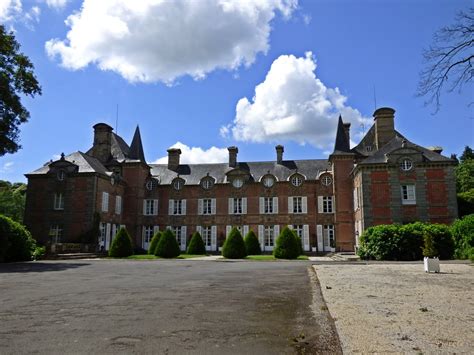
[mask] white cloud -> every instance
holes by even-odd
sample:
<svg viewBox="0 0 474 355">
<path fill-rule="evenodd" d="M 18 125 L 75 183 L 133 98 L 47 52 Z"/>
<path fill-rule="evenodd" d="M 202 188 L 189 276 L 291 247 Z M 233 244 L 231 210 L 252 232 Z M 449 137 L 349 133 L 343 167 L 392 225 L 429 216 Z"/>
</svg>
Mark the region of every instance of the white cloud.
<svg viewBox="0 0 474 355">
<path fill-rule="evenodd" d="M 0 172 L 2 173 L 6 173 L 11 171 L 14 165 L 14 162 L 7 162 L 3 164 L 0 168 Z"/>
<path fill-rule="evenodd" d="M 0 22 L 4 22 L 11 21 L 16 17 L 22 13 L 22 4 L 20 0 L 0 0 Z"/>
<path fill-rule="evenodd" d="M 75 71 L 94 63 L 102 70 L 109 70 L 117 72 L 130 82 L 153 82 L 160 81 L 170 84 L 177 78 L 184 75 L 189 75 L 196 79 L 204 78 L 208 73 L 218 68 L 233 70 L 242 65 L 251 65 L 258 53 L 266 53 L 269 48 L 270 23 L 277 13 L 288 19 L 297 7 L 297 0 L 264 0 L 252 1 L 230 0 L 177 0 L 169 1 L 145 0 L 138 2 L 134 0 L 84 0 L 80 11 L 69 16 L 65 22 L 70 29 L 65 40 L 51 39 L 44 45 L 49 57 L 60 57 L 62 66 Z"/>
<path fill-rule="evenodd" d="M 347 97 L 341 94 L 338 88 L 328 88 L 315 76 L 316 63 L 312 53 L 308 52 L 305 57 L 298 58 L 292 55 L 282 55 L 274 61 L 264 81 L 255 87 L 255 96 L 249 101 L 246 97 L 240 99 L 236 106 L 236 115 L 233 123 L 221 128 L 221 135 L 230 136 L 239 141 L 265 142 L 295 141 L 301 144 L 309 143 L 316 147 L 328 149 L 334 142 L 338 116 L 342 115 L 344 121 L 353 123 L 352 129 L 358 130 L 361 123 L 369 123 L 358 110 L 346 105 Z"/>
<path fill-rule="evenodd" d="M 46 3 L 48 7 L 56 9 L 61 9 L 65 7 L 65 5 L 70 1 L 68 0 L 46 0 Z"/>
<path fill-rule="evenodd" d="M 181 151 L 180 162 L 186 164 L 214 163 L 220 163 L 228 161 L 228 153 L 227 148 L 218 148 L 213 146 L 206 150 L 200 147 L 190 147 L 178 141 L 178 142 L 171 146 L 170 148 L 179 148 Z M 153 162 L 157 164 L 167 164 L 169 157 L 165 156 L 160 158 Z"/>
</svg>

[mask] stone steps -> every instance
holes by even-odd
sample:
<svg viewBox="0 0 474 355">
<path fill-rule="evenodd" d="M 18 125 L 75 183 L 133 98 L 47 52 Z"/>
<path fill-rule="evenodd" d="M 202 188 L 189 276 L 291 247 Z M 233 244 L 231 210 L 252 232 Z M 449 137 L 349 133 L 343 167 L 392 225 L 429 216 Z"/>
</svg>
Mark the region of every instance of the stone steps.
<svg viewBox="0 0 474 355">
<path fill-rule="evenodd" d="M 87 259 L 91 259 L 100 258 L 105 256 L 105 254 L 95 253 L 63 253 L 61 254 L 57 254 L 49 255 L 48 254 L 47 259 L 54 260 L 68 260 Z"/>
</svg>

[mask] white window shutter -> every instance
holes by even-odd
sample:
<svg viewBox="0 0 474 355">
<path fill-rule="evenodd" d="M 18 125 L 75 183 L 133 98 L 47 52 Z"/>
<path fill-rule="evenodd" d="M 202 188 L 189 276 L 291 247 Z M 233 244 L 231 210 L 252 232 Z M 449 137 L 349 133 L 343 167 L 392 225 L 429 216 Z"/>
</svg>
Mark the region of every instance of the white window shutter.
<svg viewBox="0 0 474 355">
<path fill-rule="evenodd" d="M 288 198 L 288 213 L 290 214 L 294 213 L 293 208 L 293 197 L 291 196 L 289 197 Z"/>
<path fill-rule="evenodd" d="M 308 197 L 304 196 L 302 198 L 302 213 L 307 213 L 308 211 L 307 202 L 307 198 Z"/>
<path fill-rule="evenodd" d="M 211 200 L 211 214 L 214 214 L 212 215 L 216 214 L 216 200 L 217 199 L 213 198 Z"/>
<path fill-rule="evenodd" d="M 159 226 L 158 225 L 154 225 L 153 228 L 153 237 L 159 230 Z"/>
<path fill-rule="evenodd" d="M 203 213 L 203 199 L 198 199 L 198 215 L 202 215 Z"/>
<path fill-rule="evenodd" d="M 170 199 L 169 202 L 169 215 L 172 215 L 173 214 L 173 210 L 174 200 Z"/>
<path fill-rule="evenodd" d="M 274 214 L 278 214 L 278 197 L 273 197 L 273 212 Z"/>
<path fill-rule="evenodd" d="M 323 251 L 323 229 L 322 225 L 317 225 L 317 247 L 319 252 Z"/>
<path fill-rule="evenodd" d="M 215 251 L 217 248 L 216 249 L 217 243 L 217 226 L 212 226 L 211 229 L 211 250 Z"/>
<path fill-rule="evenodd" d="M 332 213 L 335 213 L 336 209 L 336 200 L 334 195 L 331 197 L 332 201 Z"/>
<path fill-rule="evenodd" d="M 228 225 L 226 227 L 226 238 L 227 238 L 232 228 L 232 226 Z"/>
<path fill-rule="evenodd" d="M 202 226 L 196 226 L 196 232 L 198 232 L 201 236 L 202 238 Z"/>
<path fill-rule="evenodd" d="M 258 225 L 258 238 L 261 248 L 262 251 L 264 251 L 264 226 L 262 225 Z"/>
<path fill-rule="evenodd" d="M 323 213 L 323 196 L 318 196 L 318 213 Z"/>
<path fill-rule="evenodd" d="M 242 199 L 242 214 L 247 214 L 247 199 L 248 198 L 244 197 Z"/>
<path fill-rule="evenodd" d="M 154 215 L 158 215 L 158 199 L 154 199 L 156 200 L 153 200 L 154 208 Z"/>
<path fill-rule="evenodd" d="M 126 225 L 125 224 L 121 224 L 123 225 L 120 225 L 121 230 L 122 228 L 125 229 L 126 229 Z"/>
<path fill-rule="evenodd" d="M 280 226 L 278 225 L 274 225 L 274 243 L 278 237 L 280 233 Z"/>
<path fill-rule="evenodd" d="M 113 224 L 112 227 L 112 238 L 115 237 L 116 233 L 117 233 L 117 229 L 115 224 Z"/>
<path fill-rule="evenodd" d="M 232 198 L 228 198 L 228 214 L 233 214 L 234 210 L 234 205 L 233 207 L 234 199 Z"/>
<path fill-rule="evenodd" d="M 181 245 L 182 251 L 185 251 L 186 249 L 187 230 L 187 228 L 186 226 L 182 226 L 181 229 Z"/>
<path fill-rule="evenodd" d="M 265 198 L 261 197 L 259 199 L 259 210 L 260 214 L 264 214 L 264 199 Z"/>
<path fill-rule="evenodd" d="M 146 215 L 146 199 L 144 199 L 143 202 L 143 215 Z"/>
<path fill-rule="evenodd" d="M 145 226 L 142 226 L 142 241 L 141 245 L 142 244 L 141 246 L 144 250 L 145 248 Z"/>
<path fill-rule="evenodd" d="M 182 202 L 182 215 L 186 215 L 186 199 L 183 199 Z"/>
<path fill-rule="evenodd" d="M 303 225 L 303 247 L 305 251 L 310 251 L 310 246 L 309 229 L 309 225 Z"/>
<path fill-rule="evenodd" d="M 249 232 L 249 227 L 248 225 L 244 225 L 243 228 L 243 236 L 245 237 Z"/>
</svg>

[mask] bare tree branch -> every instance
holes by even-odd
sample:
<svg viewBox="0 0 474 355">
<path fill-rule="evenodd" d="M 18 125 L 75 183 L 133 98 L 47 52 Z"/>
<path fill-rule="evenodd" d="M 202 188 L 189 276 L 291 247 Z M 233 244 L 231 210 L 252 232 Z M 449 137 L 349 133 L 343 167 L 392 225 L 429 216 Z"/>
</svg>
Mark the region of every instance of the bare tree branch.
<svg viewBox="0 0 474 355">
<path fill-rule="evenodd" d="M 423 54 L 425 65 L 425 69 L 421 71 L 418 84 L 417 95 L 426 97 L 425 105 L 434 104 L 436 113 L 440 107 L 440 98 L 444 90 L 451 92 L 457 89 L 461 91 L 464 86 L 471 84 L 474 76 L 474 8 L 469 8 L 468 10 L 459 12 L 455 19 L 456 23 L 450 26 L 444 27 L 434 34 L 433 39 L 433 43 L 428 49 L 424 50 Z"/>
</svg>

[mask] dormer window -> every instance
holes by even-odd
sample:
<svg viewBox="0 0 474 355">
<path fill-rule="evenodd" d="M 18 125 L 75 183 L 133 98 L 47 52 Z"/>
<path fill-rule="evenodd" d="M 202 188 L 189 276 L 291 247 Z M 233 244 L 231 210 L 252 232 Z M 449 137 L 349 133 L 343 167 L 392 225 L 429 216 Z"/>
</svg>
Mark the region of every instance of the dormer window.
<svg viewBox="0 0 474 355">
<path fill-rule="evenodd" d="M 234 178 L 232 181 L 232 183 L 233 187 L 237 188 L 241 188 L 243 186 L 244 182 L 242 178 L 238 177 L 239 178 Z"/>
<path fill-rule="evenodd" d="M 321 180 L 322 185 L 325 186 L 330 186 L 332 183 L 332 177 L 329 175 L 324 175 Z"/>
<path fill-rule="evenodd" d="M 181 190 L 184 185 L 185 181 L 183 179 L 179 178 L 175 178 L 172 184 L 174 189 L 179 191 L 180 190 Z"/>
<path fill-rule="evenodd" d="M 402 171 L 408 171 L 412 169 L 413 165 L 413 163 L 411 159 L 406 158 L 402 160 L 400 166 Z"/>
<path fill-rule="evenodd" d="M 304 180 L 303 176 L 299 174 L 294 174 L 291 178 L 290 180 L 292 185 L 296 187 L 298 187 L 302 185 Z"/>
<path fill-rule="evenodd" d="M 57 174 L 57 178 L 59 181 L 63 181 L 64 180 L 66 176 L 66 172 L 63 170 L 59 170 Z"/>
<path fill-rule="evenodd" d="M 145 186 L 148 191 L 151 191 L 157 188 L 158 183 L 156 179 L 150 179 L 146 182 Z"/>
<path fill-rule="evenodd" d="M 206 190 L 210 190 L 214 185 L 214 179 L 211 177 L 207 176 L 201 180 L 201 187 Z"/>
<path fill-rule="evenodd" d="M 370 145 L 368 146 L 366 146 L 366 150 L 367 152 L 371 152 L 372 150 L 372 146 Z"/>
<path fill-rule="evenodd" d="M 269 188 L 273 186 L 275 182 L 275 177 L 273 175 L 267 174 L 269 175 L 265 175 L 262 180 L 263 184 L 266 188 Z"/>
</svg>

